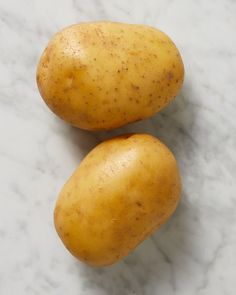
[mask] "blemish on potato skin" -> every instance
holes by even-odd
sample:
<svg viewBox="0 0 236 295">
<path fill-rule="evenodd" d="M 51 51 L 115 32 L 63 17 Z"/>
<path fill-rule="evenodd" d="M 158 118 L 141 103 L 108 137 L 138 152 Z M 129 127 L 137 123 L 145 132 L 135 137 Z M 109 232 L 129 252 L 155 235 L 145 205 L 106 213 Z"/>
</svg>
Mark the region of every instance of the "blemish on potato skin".
<svg viewBox="0 0 236 295">
<path fill-rule="evenodd" d="M 143 204 L 141 202 L 137 201 L 135 204 L 139 207 L 143 207 Z"/>
<path fill-rule="evenodd" d="M 136 90 L 139 90 L 141 88 L 139 86 L 135 85 L 132 83 L 131 82 L 131 87 Z"/>
<path fill-rule="evenodd" d="M 172 80 L 174 76 L 173 73 L 174 72 L 169 71 L 167 74 L 167 80 L 170 81 Z"/>
</svg>

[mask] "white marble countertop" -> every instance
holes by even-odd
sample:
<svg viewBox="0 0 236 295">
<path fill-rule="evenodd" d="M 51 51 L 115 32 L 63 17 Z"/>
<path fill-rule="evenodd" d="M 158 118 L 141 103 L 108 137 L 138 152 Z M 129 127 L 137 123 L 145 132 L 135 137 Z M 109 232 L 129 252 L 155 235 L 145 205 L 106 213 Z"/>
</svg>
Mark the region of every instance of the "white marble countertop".
<svg viewBox="0 0 236 295">
<path fill-rule="evenodd" d="M 211 1 L 177 0 L 89 0 L 39 0 L 9 0 L 0 2 L 0 177 L 1 181 L 0 190 L 0 295 L 36 295 L 40 294 L 55 295 L 126 295 L 130 294 L 147 295 L 236 295 L 236 289 L 236 120 L 236 1 L 222 0 Z M 110 133 L 91 133 L 70 127 L 59 120 L 50 112 L 41 99 L 35 83 L 35 68 L 40 55 L 50 37 L 61 28 L 73 23 L 94 20 L 109 20 L 148 24 L 159 28 L 167 33 L 176 42 L 184 59 L 186 74 L 185 82 L 182 92 L 171 105 L 150 120 L 130 125 Z M 159 231 L 140 246 L 130 255 L 118 264 L 107 268 L 93 269 L 75 260 L 63 247 L 54 229 L 52 216 L 55 200 L 61 187 L 85 154 L 102 139 L 128 131 L 148 132 L 157 136 L 171 148 L 179 161 L 183 182 L 183 191 L 181 204 L 172 219 Z"/>
</svg>

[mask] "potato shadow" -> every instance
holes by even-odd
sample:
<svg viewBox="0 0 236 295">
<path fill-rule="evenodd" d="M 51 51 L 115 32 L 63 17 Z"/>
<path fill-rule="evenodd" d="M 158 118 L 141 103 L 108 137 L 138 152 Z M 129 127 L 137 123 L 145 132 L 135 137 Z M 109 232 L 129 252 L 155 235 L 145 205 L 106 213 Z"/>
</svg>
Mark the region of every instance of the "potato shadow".
<svg viewBox="0 0 236 295">
<path fill-rule="evenodd" d="M 184 178 L 183 179 L 183 188 L 182 199 L 180 204 L 171 220 L 158 231 L 150 238 L 145 241 L 132 253 L 122 261 L 112 266 L 101 268 L 93 268 L 82 264 L 75 261 L 79 276 L 83 278 L 85 289 L 91 286 L 96 294 L 118 295 L 135 294 L 145 294 L 154 295 L 158 291 L 169 290 L 169 294 L 174 294 L 178 284 L 179 267 L 182 269 L 181 275 L 183 276 L 180 280 L 187 280 L 189 273 L 189 260 L 186 258 L 194 247 L 194 235 L 192 235 L 197 218 L 196 213 L 189 203 L 186 192 Z M 165 143 L 174 153 L 178 161 L 182 176 L 187 175 L 189 171 L 197 146 L 197 141 L 194 137 L 194 124 L 197 109 L 194 104 L 194 92 L 190 84 L 185 83 L 184 87 L 176 100 L 162 111 L 152 118 L 141 122 L 134 123 L 112 131 L 106 132 L 88 132 L 67 126 L 65 134 L 67 140 L 71 140 L 75 146 L 73 150 L 75 160 L 79 163 L 81 156 L 86 154 L 91 148 L 101 141 L 116 135 L 127 133 L 149 133 L 157 137 Z M 151 288 L 154 281 L 156 283 L 155 287 Z"/>
</svg>

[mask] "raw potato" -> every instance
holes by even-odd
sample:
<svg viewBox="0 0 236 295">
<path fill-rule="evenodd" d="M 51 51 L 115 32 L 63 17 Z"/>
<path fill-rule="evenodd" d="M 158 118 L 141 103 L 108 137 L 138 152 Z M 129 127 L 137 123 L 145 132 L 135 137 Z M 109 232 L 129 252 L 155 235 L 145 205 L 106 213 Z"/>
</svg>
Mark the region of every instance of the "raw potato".
<svg viewBox="0 0 236 295">
<path fill-rule="evenodd" d="M 179 53 L 173 42 L 162 32 L 149 26 L 125 24 L 110 22 L 96 22 L 94 23 L 84 23 L 71 26 L 57 33 L 49 43 L 40 60 L 37 71 L 37 82 L 42 97 L 53 112 L 66 121 L 77 127 L 90 130 L 109 130 L 153 115 L 174 99 L 182 85 L 184 72 L 183 64 Z"/>
<path fill-rule="evenodd" d="M 73 255 L 84 262 L 94 266 L 102 266 L 114 263 L 125 256 L 147 237 L 162 225 L 173 213 L 179 201 L 181 186 L 179 173 L 175 158 L 168 148 L 156 138 L 146 134 L 135 134 L 131 135 L 125 135 L 108 140 L 100 144 L 91 151 L 81 163 L 63 188 L 56 204 L 54 215 L 55 227 L 60 237 L 67 248 Z"/>
</svg>

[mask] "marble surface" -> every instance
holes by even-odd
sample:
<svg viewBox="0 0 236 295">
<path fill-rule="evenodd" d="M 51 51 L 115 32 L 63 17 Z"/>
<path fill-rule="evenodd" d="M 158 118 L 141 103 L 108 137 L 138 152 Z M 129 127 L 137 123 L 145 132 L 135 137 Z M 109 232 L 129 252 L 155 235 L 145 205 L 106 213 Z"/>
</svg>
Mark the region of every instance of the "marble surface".
<svg viewBox="0 0 236 295">
<path fill-rule="evenodd" d="M 0 294 L 36 295 L 40 294 L 55 295 L 65 294 L 72 295 L 126 295 L 130 294 L 147 295 L 234 295 L 236 291 L 236 150 L 236 37 L 236 1 L 222 0 L 209 1 L 179 0 L 111 0 L 49 0 L 23 0 L 0 1 L 0 175 L 1 182 L 0 189 Z M 112 132 L 90 133 L 73 128 L 63 123 L 50 112 L 41 99 L 35 83 L 35 70 L 38 58 L 52 34 L 64 27 L 73 23 L 93 20 L 109 20 L 148 24 L 160 28 L 173 38 L 180 50 L 185 63 L 186 77 L 183 89 L 174 102 L 152 119 L 130 125 Z M 179 162 L 183 181 L 183 191 L 181 203 L 172 219 L 159 231 L 143 243 L 130 255 L 118 264 L 107 268 L 93 269 L 78 262 L 64 249 L 55 232 L 52 217 L 55 200 L 61 187 L 85 154 L 101 140 L 115 134 L 138 131 L 154 134 L 166 143 L 174 152 Z"/>
</svg>

